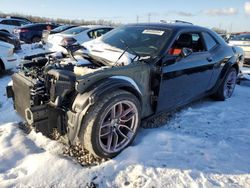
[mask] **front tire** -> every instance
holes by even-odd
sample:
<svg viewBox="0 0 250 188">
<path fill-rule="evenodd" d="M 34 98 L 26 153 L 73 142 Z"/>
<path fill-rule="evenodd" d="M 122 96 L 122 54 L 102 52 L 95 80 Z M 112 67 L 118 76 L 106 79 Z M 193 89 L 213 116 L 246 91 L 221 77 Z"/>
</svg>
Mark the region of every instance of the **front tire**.
<svg viewBox="0 0 250 188">
<path fill-rule="evenodd" d="M 236 83 L 237 83 L 237 70 L 233 67 L 231 67 L 225 78 L 215 94 L 214 93 L 213 97 L 218 100 L 222 100 L 222 101 L 227 99 L 231 97 L 234 91 Z"/>
<path fill-rule="evenodd" d="M 80 139 L 84 148 L 94 155 L 101 158 L 112 158 L 116 156 L 128 146 L 132 143 L 135 137 L 140 124 L 141 114 L 141 110 L 140 103 L 136 96 L 129 92 L 121 90 L 118 90 L 113 92 L 104 94 L 105 95 L 101 96 L 97 103 L 92 106 L 89 110 L 87 114 L 84 118 L 80 132 Z"/>
</svg>

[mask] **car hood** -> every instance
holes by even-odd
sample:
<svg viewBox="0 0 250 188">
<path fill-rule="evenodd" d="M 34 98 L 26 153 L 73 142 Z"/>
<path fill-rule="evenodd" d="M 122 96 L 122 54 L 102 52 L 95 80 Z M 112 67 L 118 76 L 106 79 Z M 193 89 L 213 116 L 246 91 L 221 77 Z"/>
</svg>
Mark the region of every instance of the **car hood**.
<svg viewBox="0 0 250 188">
<path fill-rule="evenodd" d="M 111 46 L 105 43 L 99 39 L 97 39 L 81 44 L 87 49 L 83 50 L 82 51 L 82 52 L 90 55 L 99 57 L 108 61 L 110 64 L 115 65 L 127 65 L 131 63 L 135 57 L 137 61 L 139 59 L 134 55 L 127 52 L 124 53 L 124 50 Z"/>
</svg>

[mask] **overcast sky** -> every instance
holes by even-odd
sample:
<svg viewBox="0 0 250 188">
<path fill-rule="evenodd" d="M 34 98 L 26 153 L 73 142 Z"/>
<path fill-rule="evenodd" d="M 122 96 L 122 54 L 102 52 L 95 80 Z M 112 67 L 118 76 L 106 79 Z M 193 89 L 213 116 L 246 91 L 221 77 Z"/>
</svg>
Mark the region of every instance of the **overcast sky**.
<svg viewBox="0 0 250 188">
<path fill-rule="evenodd" d="M 0 11 L 6 13 L 21 13 L 31 15 L 58 18 L 80 19 L 91 20 L 96 20 L 100 19 L 111 20 L 115 22 L 128 23 L 132 23 L 136 22 L 138 17 L 139 22 L 157 22 L 160 20 L 173 20 L 178 19 L 192 22 L 198 25 L 209 27 L 218 27 L 229 30 L 232 28 L 233 31 L 250 31 L 250 0 L 209 0 L 205 1 L 199 0 L 86 0 L 88 1 L 80 0 L 0 0 Z"/>
</svg>

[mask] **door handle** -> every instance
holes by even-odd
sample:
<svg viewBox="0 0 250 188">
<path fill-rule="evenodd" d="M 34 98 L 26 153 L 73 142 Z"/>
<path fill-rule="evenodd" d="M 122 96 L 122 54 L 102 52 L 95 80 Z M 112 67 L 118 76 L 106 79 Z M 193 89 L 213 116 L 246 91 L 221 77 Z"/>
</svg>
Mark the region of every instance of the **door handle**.
<svg viewBox="0 0 250 188">
<path fill-rule="evenodd" d="M 212 62 L 213 60 L 213 58 L 212 57 L 208 57 L 207 60 L 208 62 Z"/>
</svg>

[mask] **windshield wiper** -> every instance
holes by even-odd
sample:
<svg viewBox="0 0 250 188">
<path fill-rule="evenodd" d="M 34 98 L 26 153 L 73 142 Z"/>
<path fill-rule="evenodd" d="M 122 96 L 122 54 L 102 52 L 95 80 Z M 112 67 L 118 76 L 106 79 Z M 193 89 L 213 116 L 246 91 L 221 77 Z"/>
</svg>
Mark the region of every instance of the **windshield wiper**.
<svg viewBox="0 0 250 188">
<path fill-rule="evenodd" d="M 121 39 L 120 38 L 120 42 L 126 46 L 126 47 L 115 63 L 114 65 L 116 66 L 118 62 L 125 53 L 129 50 L 133 53 L 135 54 L 132 54 L 136 56 L 132 59 L 132 62 L 134 62 L 136 58 L 140 59 L 140 55 L 131 48 L 126 42 Z"/>
</svg>

